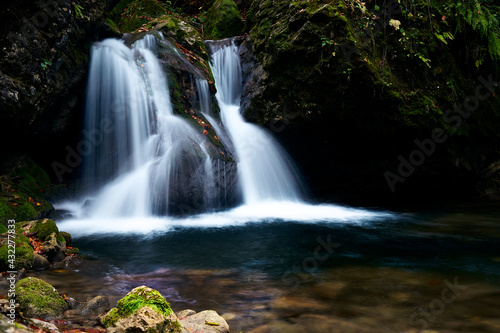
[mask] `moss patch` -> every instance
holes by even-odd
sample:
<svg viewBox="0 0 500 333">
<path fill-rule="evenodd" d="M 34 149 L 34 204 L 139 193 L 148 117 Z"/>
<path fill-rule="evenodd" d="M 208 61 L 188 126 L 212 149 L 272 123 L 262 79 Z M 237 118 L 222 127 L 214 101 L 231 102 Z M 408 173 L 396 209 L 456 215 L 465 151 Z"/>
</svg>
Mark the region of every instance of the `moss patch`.
<svg viewBox="0 0 500 333">
<path fill-rule="evenodd" d="M 23 279 L 16 283 L 16 292 L 17 300 L 20 305 L 20 310 L 23 311 L 26 317 L 49 318 L 54 318 L 60 316 L 68 308 L 67 304 L 61 296 L 56 292 L 54 287 L 42 280 L 31 277 L 30 276 L 29 278 Z"/>
<path fill-rule="evenodd" d="M 146 286 L 142 286 L 134 289 L 118 302 L 117 307 L 112 309 L 103 319 L 103 323 L 106 327 L 113 326 L 119 319 L 128 317 L 143 307 L 149 307 L 158 313 L 167 316 L 171 315 L 173 312 L 169 304 L 163 296 L 157 291 Z"/>
<path fill-rule="evenodd" d="M 0 222 L 6 223 L 10 219 L 14 219 L 18 221 L 34 220 L 43 216 L 53 210 L 52 206 L 44 197 L 44 193 L 52 186 L 48 175 L 28 157 L 24 156 L 13 161 L 12 164 L 14 164 L 6 174 L 0 176 Z"/>
<path fill-rule="evenodd" d="M 35 222 L 33 227 L 31 228 L 30 232 L 37 232 L 36 237 L 43 241 L 44 241 L 53 233 L 59 234 L 59 231 L 54 221 L 49 219 L 45 219 L 43 220 L 39 220 Z M 64 236 L 60 236 L 61 240 L 64 241 Z"/>
<path fill-rule="evenodd" d="M 159 1 L 155 0 L 136 0 L 128 5 L 126 9 L 124 10 L 120 21 L 118 25 L 121 31 L 126 32 L 131 32 L 137 29 L 152 19 L 166 14 L 166 9 Z"/>
<path fill-rule="evenodd" d="M 207 12 L 207 18 L 205 28 L 205 39 L 220 39 L 241 35 L 243 26 L 240 14 L 234 1 L 230 0 L 215 0 L 213 4 Z"/>
<path fill-rule="evenodd" d="M 15 269 L 30 268 L 33 262 L 33 250 L 27 237 L 23 236 L 19 231 L 15 236 L 14 243 L 15 241 L 15 261 L 9 261 L 9 252 L 8 239 L 7 234 L 0 236 L 1 240 L 0 241 L 1 246 L 0 249 L 0 271 L 3 271 L 12 269 L 11 265 L 12 263 L 15 265 Z"/>
</svg>

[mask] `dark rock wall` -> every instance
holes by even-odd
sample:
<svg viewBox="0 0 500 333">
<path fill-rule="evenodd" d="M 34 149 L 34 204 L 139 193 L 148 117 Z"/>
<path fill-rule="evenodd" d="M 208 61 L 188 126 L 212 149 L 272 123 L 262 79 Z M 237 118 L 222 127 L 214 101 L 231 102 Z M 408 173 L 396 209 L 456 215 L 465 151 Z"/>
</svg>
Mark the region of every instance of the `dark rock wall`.
<svg viewBox="0 0 500 333">
<path fill-rule="evenodd" d="M 57 148 L 63 141 L 70 142 L 80 121 L 80 112 L 84 99 L 90 47 L 91 43 L 99 38 L 103 21 L 104 5 L 102 1 L 83 0 L 78 2 L 80 7 L 75 7 L 76 3 L 64 0 L 44 0 L 36 1 L 23 0 L 3 2 L 0 12 L 0 138 L 9 144 L 2 147 L 3 151 L 24 151 L 42 159 L 51 160 L 59 153 Z"/>
<path fill-rule="evenodd" d="M 498 65 L 490 59 L 477 69 L 470 60 L 465 64 L 464 43 L 449 40 L 444 43 L 435 37 L 436 29 L 410 13 L 405 16 L 395 1 L 387 1 L 387 17 L 379 17 L 373 3 L 361 6 L 359 1 L 276 1 L 254 0 L 247 14 L 248 40 L 243 43 L 242 55 L 247 73 L 242 104 L 246 118 L 269 128 L 285 146 L 299 166 L 315 197 L 339 201 L 390 204 L 399 200 L 427 200 L 477 194 L 483 183 L 482 170 L 498 158 L 499 135 L 495 129 L 500 120 L 498 97 L 492 94 L 482 101 L 473 116 L 466 120 L 453 109 L 454 104 L 462 105 L 466 96 L 474 96 L 477 86 L 481 85 L 480 77 L 498 81 Z M 434 142 L 428 155 L 415 143 L 433 139 L 433 129 L 443 129 L 444 142 Z M 480 45 L 483 39 L 469 32 L 468 38 Z M 413 50 L 404 38 L 412 33 Z M 454 115 L 464 120 L 457 126 L 458 120 L 450 121 Z M 458 33 L 455 39 L 463 41 L 465 37 Z M 398 24 L 406 30 L 404 36 Z M 405 164 L 411 158 L 414 163 Z"/>
</svg>

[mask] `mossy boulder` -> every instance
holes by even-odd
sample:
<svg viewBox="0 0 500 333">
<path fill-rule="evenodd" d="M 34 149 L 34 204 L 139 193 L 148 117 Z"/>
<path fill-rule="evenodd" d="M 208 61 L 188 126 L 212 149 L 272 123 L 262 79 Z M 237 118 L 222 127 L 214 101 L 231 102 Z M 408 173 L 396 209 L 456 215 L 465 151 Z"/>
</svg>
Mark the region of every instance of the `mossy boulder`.
<svg viewBox="0 0 500 333">
<path fill-rule="evenodd" d="M 118 25 L 119 29 L 123 32 L 132 32 L 153 19 L 161 16 L 166 14 L 166 9 L 162 3 L 156 0 L 137 0 L 130 3 L 127 7 L 123 12 L 120 21 Z"/>
<path fill-rule="evenodd" d="M 32 318 L 54 319 L 60 317 L 68 307 L 67 303 L 64 300 L 58 293 L 55 288 L 46 282 L 37 278 L 29 277 L 16 282 L 16 292 L 17 300 L 20 305 L 20 310 L 25 317 Z"/>
<path fill-rule="evenodd" d="M 40 264 L 40 260 L 34 263 L 34 250 L 28 238 L 28 236 L 43 242 L 42 247 L 42 255 L 51 263 L 60 261 L 65 258 L 66 242 L 65 234 L 71 241 L 71 235 L 64 233 L 59 233 L 57 226 L 53 220 L 47 219 L 41 219 L 39 220 L 19 222 L 15 224 L 15 240 L 16 244 L 15 251 L 15 268 L 18 269 L 24 268 L 28 269 L 32 268 L 37 269 L 46 268 L 46 263 Z M 8 232 L 0 234 L 0 271 L 6 271 L 10 264 L 8 254 Z M 70 253 L 78 254 L 78 249 L 72 249 Z"/>
<path fill-rule="evenodd" d="M 133 332 L 181 332 L 181 327 L 176 316 L 167 301 L 158 291 L 145 286 L 141 286 L 134 289 L 118 302 L 117 307 L 112 309 L 102 318 L 102 322 L 110 333 Z"/>
<path fill-rule="evenodd" d="M 33 261 L 34 256 L 33 253 L 33 249 L 27 237 L 22 235 L 19 231 L 15 235 L 14 233 L 15 238 L 10 237 L 10 240 L 14 240 L 15 244 L 15 260 L 9 260 L 9 255 L 13 255 L 9 251 L 8 233 L 0 235 L 0 271 L 12 270 L 14 269 L 19 270 L 23 268 L 31 268 Z"/>
<path fill-rule="evenodd" d="M 43 241 L 47 240 L 54 232 L 60 240 L 64 241 L 64 236 L 59 237 L 59 232 L 58 228 L 56 224 L 53 220 L 49 219 L 41 219 L 37 220 L 20 222 L 16 223 L 16 229 L 27 234 L 31 234 L 40 240 Z"/>
<path fill-rule="evenodd" d="M 233 0 L 215 0 L 207 13 L 207 17 L 205 27 L 205 39 L 220 39 L 241 35 L 243 26 L 240 13 L 237 6 Z"/>
</svg>

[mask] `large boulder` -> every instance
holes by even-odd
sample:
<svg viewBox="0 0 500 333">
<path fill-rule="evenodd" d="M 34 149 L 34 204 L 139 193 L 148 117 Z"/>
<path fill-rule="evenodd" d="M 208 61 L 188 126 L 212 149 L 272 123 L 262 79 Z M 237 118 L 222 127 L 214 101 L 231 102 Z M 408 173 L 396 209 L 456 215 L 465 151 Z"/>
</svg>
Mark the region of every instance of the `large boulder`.
<svg viewBox="0 0 500 333">
<path fill-rule="evenodd" d="M 68 306 L 64 299 L 58 293 L 55 288 L 46 282 L 37 278 L 29 277 L 16 282 L 16 298 L 20 305 L 20 310 L 25 317 L 31 318 L 54 319 L 62 316 L 64 312 L 68 309 Z"/>
<path fill-rule="evenodd" d="M 134 289 L 118 302 L 117 307 L 110 310 L 101 320 L 109 333 L 150 332 L 182 332 L 181 327 L 177 318 L 166 299 L 156 290 L 143 286 Z"/>
</svg>

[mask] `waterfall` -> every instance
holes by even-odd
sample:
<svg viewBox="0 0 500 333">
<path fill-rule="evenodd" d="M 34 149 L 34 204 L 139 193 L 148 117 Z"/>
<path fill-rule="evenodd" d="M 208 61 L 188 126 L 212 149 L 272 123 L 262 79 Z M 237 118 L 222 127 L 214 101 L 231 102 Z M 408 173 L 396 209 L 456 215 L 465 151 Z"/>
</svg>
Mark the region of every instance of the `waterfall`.
<svg viewBox="0 0 500 333">
<path fill-rule="evenodd" d="M 93 196 L 90 215 L 97 217 L 114 217 L 123 216 L 134 217 L 158 215 L 169 215 L 169 211 L 187 211 L 202 208 L 211 209 L 215 191 L 213 162 L 206 148 L 206 138 L 192 128 L 185 119 L 173 113 L 166 76 L 153 50 L 158 42 L 154 35 L 147 35 L 129 48 L 123 42 L 113 39 L 104 40 L 92 48 L 84 135 L 94 138 L 96 142 L 85 159 L 84 178 Z M 179 199 L 191 196 L 198 190 L 204 194 L 201 202 L 196 202 L 196 207 L 190 207 Z"/>
<path fill-rule="evenodd" d="M 261 221 L 297 221 L 303 223 L 354 223 L 387 215 L 329 205 L 310 205 L 301 201 L 301 187 L 292 163 L 283 150 L 265 130 L 245 121 L 239 107 L 241 96 L 241 66 L 237 48 L 232 41 L 207 43 L 212 50 L 212 65 L 217 91 L 216 98 L 221 111 L 220 117 L 212 110 L 214 105 L 207 80 L 195 78 L 197 108 L 210 125 L 197 118 L 203 125 L 212 127 L 228 155 L 236 156 L 238 179 L 233 177 L 235 165 L 231 156 L 224 156 L 220 146 L 211 146 L 206 136 L 192 127 L 184 116 L 174 114 L 169 95 L 168 80 L 155 53 L 160 36 L 146 35 L 129 47 L 119 40 L 109 39 L 96 44 L 92 48 L 86 108 L 84 139 L 78 148 L 85 156 L 83 168 L 84 182 L 88 184 L 87 196 L 77 203 L 69 201 L 56 204 L 56 208 L 70 211 L 72 216 L 58 225 L 75 235 L 140 233 L 148 235 L 167 232 L 178 227 L 210 228 L 215 227 L 238 226 Z M 244 204 L 229 210 L 219 211 L 234 203 L 242 195 Z M 235 181 L 239 182 L 241 193 L 235 193 Z M 171 56 L 182 56 L 173 47 Z M 222 154 L 214 160 L 209 153 L 210 148 L 212 154 Z"/>
<path fill-rule="evenodd" d="M 267 201 L 301 201 L 301 189 L 299 185 L 299 181 L 292 162 L 283 149 L 273 138 L 269 133 L 255 125 L 245 121 L 240 111 L 241 87 L 242 89 L 241 66 L 237 47 L 232 41 L 228 46 L 227 43 L 207 42 L 212 52 L 212 69 L 217 89 L 216 97 L 220 107 L 222 121 L 230 136 L 238 158 L 238 171 L 245 204 L 252 204 Z"/>
</svg>

